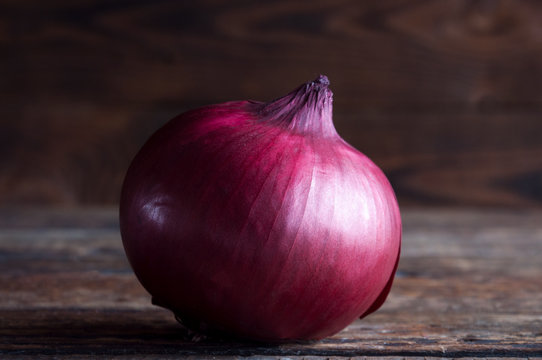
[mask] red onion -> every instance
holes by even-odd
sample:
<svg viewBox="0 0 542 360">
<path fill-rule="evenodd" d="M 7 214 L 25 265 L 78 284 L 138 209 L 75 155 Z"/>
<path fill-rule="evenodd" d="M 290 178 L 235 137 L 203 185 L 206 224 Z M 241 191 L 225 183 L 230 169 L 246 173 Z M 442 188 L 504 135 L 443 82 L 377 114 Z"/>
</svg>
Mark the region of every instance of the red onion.
<svg viewBox="0 0 542 360">
<path fill-rule="evenodd" d="M 399 257 L 401 237 L 401 220 L 394 192 L 381 170 L 365 156 L 346 143 L 335 131 L 332 120 L 332 94 L 327 77 L 321 76 L 272 102 L 238 101 L 208 106 L 181 114 L 157 131 L 142 148 L 130 166 L 123 186 L 120 208 L 121 233 L 127 256 L 139 280 L 152 296 L 154 302 L 173 311 L 187 326 L 198 331 L 214 332 L 265 341 L 280 341 L 298 339 L 319 339 L 338 332 L 357 318 L 365 316 L 379 308 L 389 293 Z"/>
</svg>

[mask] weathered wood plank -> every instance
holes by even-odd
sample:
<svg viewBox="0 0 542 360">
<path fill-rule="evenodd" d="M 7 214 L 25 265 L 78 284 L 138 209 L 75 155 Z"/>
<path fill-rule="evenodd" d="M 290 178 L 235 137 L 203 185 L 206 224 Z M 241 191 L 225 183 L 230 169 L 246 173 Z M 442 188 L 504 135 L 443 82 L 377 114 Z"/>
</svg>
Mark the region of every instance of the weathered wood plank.
<svg viewBox="0 0 542 360">
<path fill-rule="evenodd" d="M 539 117 L 542 107 L 541 3 L 534 1 L 447 1 L 391 0 L 375 2 L 344 0 L 251 2 L 247 0 L 182 2 L 160 1 L 46 1 L 2 1 L 0 12 L 0 200 L 3 204 L 116 204 L 124 172 L 137 149 L 154 130 L 174 115 L 195 106 L 235 99 L 270 100 L 322 72 L 330 76 L 335 94 L 335 117 L 338 131 L 355 146 L 365 152 L 389 173 L 402 204 L 484 206 L 541 206 L 542 126 Z"/>
<path fill-rule="evenodd" d="M 223 358 L 240 357 L 269 358 L 374 357 L 524 357 L 542 357 L 542 235 L 542 213 L 534 211 L 515 212 L 495 211 L 405 210 L 403 254 L 395 284 L 388 300 L 381 310 L 361 321 L 357 321 L 339 334 L 319 342 L 269 345 L 214 339 L 194 340 L 193 335 L 177 324 L 169 312 L 151 305 L 149 297 L 134 277 L 125 258 L 117 228 L 115 209 L 59 209 L 20 209 L 10 209 L 11 217 L 0 217 L 0 358 L 51 356 L 62 358 L 114 357 L 135 359 L 185 357 L 202 358 Z"/>
<path fill-rule="evenodd" d="M 505 105 L 540 103 L 542 70 L 536 56 L 541 52 L 539 32 L 542 26 L 538 20 L 542 7 L 536 1 L 444 1 L 440 2 L 395 0 L 370 3 L 347 0 L 312 3 L 277 1 L 262 4 L 241 0 L 220 4 L 213 1 L 201 1 L 197 3 L 158 1 L 116 2 L 69 2 L 58 0 L 45 3 L 26 0 L 4 2 L 0 20 L 4 26 L 0 37 L 4 51 L 2 73 L 8 81 L 1 84 L 2 91 L 11 95 L 11 100 L 25 101 L 26 97 L 53 100 L 64 94 L 87 103 L 90 93 L 99 102 L 126 103 L 160 101 L 199 103 L 203 99 L 222 101 L 247 94 L 264 99 L 286 90 L 282 78 L 304 80 L 325 69 L 335 81 L 337 89 L 347 89 L 339 100 L 355 106 L 382 103 L 392 107 L 398 104 L 478 104 L 496 100 Z M 365 87 L 351 86 L 363 80 Z"/>
<path fill-rule="evenodd" d="M 534 320 L 520 322 L 509 317 L 477 316 L 476 323 L 466 315 L 455 319 L 445 315 L 427 314 L 414 323 L 411 317 L 394 314 L 393 319 L 388 315 L 376 315 L 365 321 L 356 322 L 340 334 L 315 343 L 298 343 L 275 345 L 205 339 L 200 341 L 191 341 L 191 335 L 173 321 L 167 311 L 151 310 L 114 310 L 49 309 L 45 310 L 0 311 L 3 319 L 1 355 L 85 355 L 106 356 L 129 355 L 135 356 L 190 355 L 210 356 L 214 355 L 243 356 L 255 355 L 266 356 L 407 356 L 480 357 L 514 357 L 541 356 L 540 334 L 536 334 L 537 328 Z M 502 333 L 495 332 L 494 328 L 498 323 Z"/>
</svg>

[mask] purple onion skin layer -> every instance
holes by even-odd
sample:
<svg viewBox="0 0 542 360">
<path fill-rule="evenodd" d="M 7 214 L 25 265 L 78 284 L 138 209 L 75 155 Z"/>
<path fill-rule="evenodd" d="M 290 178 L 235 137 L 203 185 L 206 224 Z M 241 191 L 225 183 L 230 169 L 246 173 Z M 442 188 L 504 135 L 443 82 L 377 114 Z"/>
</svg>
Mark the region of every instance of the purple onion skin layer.
<svg viewBox="0 0 542 360">
<path fill-rule="evenodd" d="M 401 219 L 395 195 L 386 177 L 374 163 L 339 137 L 332 124 L 332 95 L 327 77 L 321 76 L 283 97 L 268 103 L 238 101 L 204 107 L 181 114 L 157 131 L 141 149 L 128 170 L 122 190 L 120 209 L 120 227 L 125 251 L 137 277 L 156 303 L 168 308 L 196 330 L 209 330 L 252 340 L 277 341 L 320 339 L 338 332 L 357 318 L 365 316 L 379 308 L 389 292 L 399 258 L 401 238 Z"/>
</svg>

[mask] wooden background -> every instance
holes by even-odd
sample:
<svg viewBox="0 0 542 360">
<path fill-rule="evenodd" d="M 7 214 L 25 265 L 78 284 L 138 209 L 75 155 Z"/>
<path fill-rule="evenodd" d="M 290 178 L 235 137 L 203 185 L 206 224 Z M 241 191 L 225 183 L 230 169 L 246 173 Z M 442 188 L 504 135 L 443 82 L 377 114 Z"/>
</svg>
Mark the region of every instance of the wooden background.
<svg viewBox="0 0 542 360">
<path fill-rule="evenodd" d="M 264 1 L 51 0 L 0 0 L 0 205 L 116 205 L 122 180 L 131 158 L 149 135 L 174 115 L 196 106 L 236 99 L 271 100 L 321 73 L 329 76 L 335 96 L 334 121 L 340 134 L 384 169 L 396 190 L 401 206 L 542 207 L 542 1 L 475 1 L 471 0 L 423 1 L 294 0 Z"/>
</svg>

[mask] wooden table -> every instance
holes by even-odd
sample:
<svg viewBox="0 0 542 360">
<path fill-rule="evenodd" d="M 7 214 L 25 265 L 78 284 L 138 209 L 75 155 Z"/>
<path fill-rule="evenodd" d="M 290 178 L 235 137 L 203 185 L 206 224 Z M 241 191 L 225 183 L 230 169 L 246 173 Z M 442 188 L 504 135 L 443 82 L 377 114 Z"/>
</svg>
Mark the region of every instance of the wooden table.
<svg viewBox="0 0 542 360">
<path fill-rule="evenodd" d="M 404 234 L 403 252 L 396 281 L 388 300 L 379 311 L 361 321 L 357 321 L 337 335 L 319 342 L 270 345 L 204 339 L 197 341 L 177 323 L 169 312 L 151 305 L 150 298 L 136 280 L 125 258 L 119 234 L 116 209 L 0 209 L 0 359 L 53 357 L 60 358 L 119 358 L 142 359 L 190 357 L 196 359 L 217 359 L 233 357 L 305 359 L 343 357 L 542 357 L 542 213 L 534 211 L 403 210 Z"/>
</svg>

